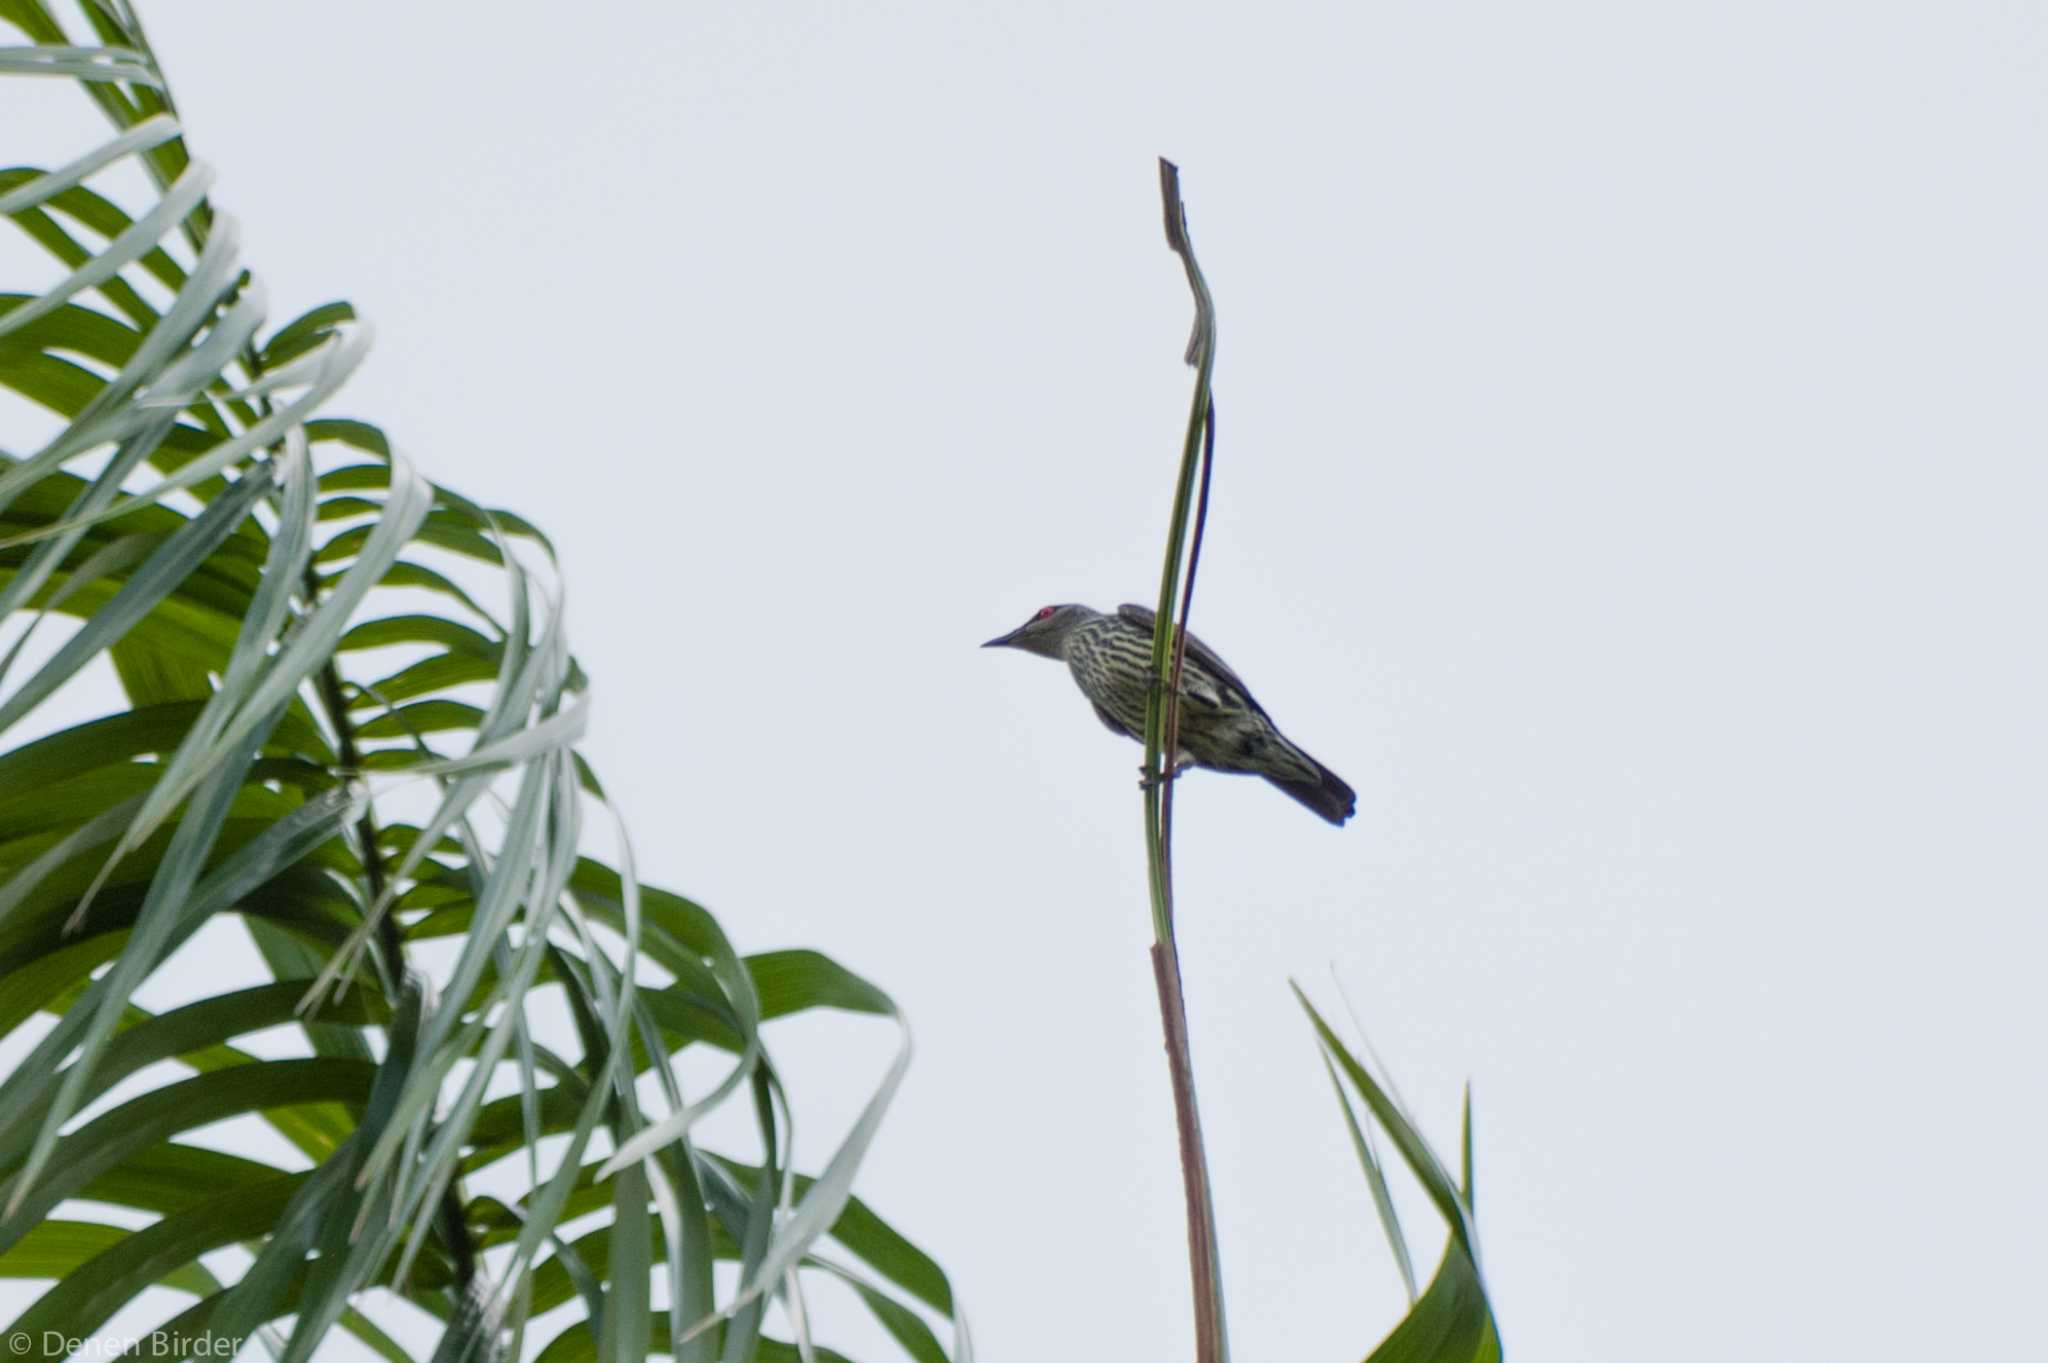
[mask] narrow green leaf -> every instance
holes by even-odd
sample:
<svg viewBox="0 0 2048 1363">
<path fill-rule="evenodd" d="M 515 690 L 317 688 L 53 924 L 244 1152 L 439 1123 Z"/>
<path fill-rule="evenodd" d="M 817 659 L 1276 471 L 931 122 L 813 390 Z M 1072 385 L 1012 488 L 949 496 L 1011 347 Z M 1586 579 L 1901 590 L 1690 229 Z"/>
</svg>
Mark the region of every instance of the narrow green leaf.
<svg viewBox="0 0 2048 1363">
<path fill-rule="evenodd" d="M 183 1289 L 203 1296 L 221 1288 L 199 1262 L 199 1255 L 261 1237 L 270 1231 L 305 1175 L 283 1175 L 228 1193 L 133 1232 L 119 1232 L 96 1253 L 66 1268 L 59 1281 L 10 1327 L 37 1338 L 60 1329 L 74 1339 L 89 1339 L 121 1308 L 146 1289 L 176 1279 Z M 6 1273 L 7 1262 L 30 1243 L 27 1238 L 0 1263 L 0 1273 Z"/>
<path fill-rule="evenodd" d="M 1501 1363 L 1501 1344 L 1477 1269 L 1455 1234 L 1447 1239 L 1445 1254 L 1427 1291 L 1409 1314 L 1369 1356 L 1366 1363 Z"/>
<path fill-rule="evenodd" d="M 131 576 L 112 600 L 62 646 L 31 679 L 0 704 L 0 731 L 4 731 L 45 699 L 93 657 L 119 639 L 193 571 L 231 532 L 271 483 L 268 466 L 258 466 L 239 480 L 231 494 L 214 500 L 203 513 L 165 543 Z"/>
<path fill-rule="evenodd" d="M 356 320 L 354 307 L 345 301 L 336 301 L 314 308 L 278 330 L 263 346 L 262 359 L 265 369 L 274 369 L 307 352 L 342 324 Z"/>
<path fill-rule="evenodd" d="M 1348 1051 L 1295 983 L 1289 982 L 1321 1040 L 1325 1050 L 1366 1103 L 1461 1242 L 1469 1246 L 1473 1239 L 1468 1213 L 1459 1196 L 1457 1186 L 1431 1148 L 1390 1095 Z"/>
<path fill-rule="evenodd" d="M 854 1177 L 908 1068 L 912 1048 L 907 1023 L 903 1023 L 900 1049 L 886 1074 L 836 1151 L 790 1215 L 779 1225 L 774 1241 L 761 1264 L 748 1278 L 741 1294 L 768 1291 L 836 1221 L 850 1197 Z"/>
<path fill-rule="evenodd" d="M 126 1158 L 181 1131 L 208 1125 L 239 1113 L 310 1102 L 363 1100 L 373 1075 L 369 1067 L 346 1061 L 308 1059 L 274 1061 L 219 1070 L 152 1090 L 101 1115 L 59 1143 L 62 1155 L 41 1179 L 25 1189 L 20 1169 L 6 1183 L 13 1211 L 0 1223 L 0 1250 L 10 1247 L 62 1200 Z"/>
<path fill-rule="evenodd" d="M 1371 1195 L 1385 1235 L 1392 1250 L 1410 1306 L 1418 1300 L 1418 1288 L 1411 1256 L 1381 1164 L 1372 1148 L 1369 1136 L 1359 1123 L 1328 1056 L 1323 1054 L 1323 1063 L 1342 1113 L 1357 1156 L 1366 1175 Z"/>
<path fill-rule="evenodd" d="M 121 269 L 139 259 L 178 221 L 203 200 L 214 179 L 211 170 L 197 164 L 188 170 L 149 213 L 125 230 L 100 253 L 42 294 L 38 301 L 25 306 L 0 319 L 0 338 L 33 318 L 43 315 L 83 291 L 94 287 L 118 274 Z"/>
<path fill-rule="evenodd" d="M 159 115 L 144 120 L 117 137 L 59 168 L 35 178 L 0 197 L 0 216 L 9 216 L 44 202 L 61 191 L 83 182 L 94 173 L 138 151 L 151 149 L 177 137 L 180 131 L 176 119 Z"/>
<path fill-rule="evenodd" d="M 599 1349 L 600 1363 L 644 1363 L 651 1346 L 652 1335 L 649 1308 L 649 1288 L 652 1265 L 651 1228 L 648 1214 L 649 1192 L 645 1171 L 637 1165 L 624 1169 L 614 1181 L 613 1218 L 608 1269 L 609 1291 Z"/>
<path fill-rule="evenodd" d="M 785 950 L 751 955 L 744 960 L 760 1000 L 760 1015 L 763 1022 L 811 1008 L 828 1007 L 868 1014 L 888 1016 L 896 1011 L 887 994 L 822 954 L 812 950 Z"/>
</svg>

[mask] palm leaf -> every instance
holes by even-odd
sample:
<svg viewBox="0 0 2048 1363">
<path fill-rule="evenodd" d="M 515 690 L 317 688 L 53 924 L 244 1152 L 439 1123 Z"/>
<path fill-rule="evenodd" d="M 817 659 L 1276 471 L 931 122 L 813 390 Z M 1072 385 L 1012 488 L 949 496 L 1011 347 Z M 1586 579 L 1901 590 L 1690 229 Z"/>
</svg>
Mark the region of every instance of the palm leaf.
<svg viewBox="0 0 2048 1363">
<path fill-rule="evenodd" d="M 1369 1356 L 1366 1363 L 1499 1363 L 1503 1350 L 1481 1274 L 1471 1191 L 1471 1151 L 1469 1094 L 1461 1143 L 1463 1179 L 1453 1179 L 1388 1084 L 1376 1078 L 1334 1032 L 1296 984 L 1292 986 L 1311 1023 L 1334 1084 L 1340 1075 L 1351 1094 L 1338 1084 L 1338 1097 L 1387 1235 L 1410 1294 L 1411 1310 Z M 1441 1263 L 1420 1298 L 1415 1297 L 1407 1243 L 1388 1194 L 1383 1169 L 1351 1107 L 1352 1096 L 1365 1107 L 1448 1224 L 1449 1233 Z"/>
<path fill-rule="evenodd" d="M 578 754 L 588 685 L 565 636 L 554 552 L 533 524 L 427 481 L 373 425 L 325 414 L 370 341 L 351 307 L 331 303 L 273 328 L 233 223 L 212 207 L 213 171 L 189 155 L 174 103 L 136 16 L 121 0 L 0 0 L 0 23 L 24 41 L 0 50 L 0 74 L 69 83 L 108 119 L 111 136 L 52 169 L 0 171 L 0 212 L 59 264 L 53 287 L 0 295 L 0 384 L 51 415 L 55 430 L 0 456 L 0 653 L 0 1034 L 22 1058 L 0 1080 L 0 1277 L 49 1283 L 11 1326 L 86 1339 L 153 1287 L 187 1298 L 157 1337 L 267 1338 L 288 1363 L 344 1332 L 389 1360 L 508 1357 L 549 1311 L 542 1356 L 641 1359 L 652 1348 L 690 1360 L 840 1357 L 810 1340 L 801 1283 L 819 1273 L 847 1282 L 911 1359 L 944 1358 L 935 1322 L 966 1341 L 944 1273 L 852 1195 L 855 1177 L 908 1064 L 908 1040 L 815 1178 L 783 1167 L 792 1110 L 767 1044 L 770 1020 L 819 1008 L 898 1017 L 886 994 L 814 951 L 743 956 L 700 905 L 638 884 L 622 833 L 609 866 L 585 845 L 619 819 Z M 189 942 L 243 935 L 261 968 L 155 1013 L 134 1002 Z M 281 1136 L 303 1165 L 204 1149 L 191 1134 L 240 1113 Z M 701 1118 L 736 1102 L 752 1114 L 767 1161 L 745 1165 L 696 1143 Z M 111 715 L 78 714 L 79 682 L 107 662 L 129 702 Z M 730 1057 L 707 1092 L 684 1094 L 673 1065 L 693 1045 Z M 232 1245 L 254 1255 L 239 1278 L 222 1281 L 200 1259 Z M 155 197 L 124 205 L 102 187 L 139 166 Z M 242 1039 L 284 1026 L 297 1053 L 259 1056 Z M 516 1195 L 473 1195 L 470 1180 L 510 1176 Z"/>
</svg>

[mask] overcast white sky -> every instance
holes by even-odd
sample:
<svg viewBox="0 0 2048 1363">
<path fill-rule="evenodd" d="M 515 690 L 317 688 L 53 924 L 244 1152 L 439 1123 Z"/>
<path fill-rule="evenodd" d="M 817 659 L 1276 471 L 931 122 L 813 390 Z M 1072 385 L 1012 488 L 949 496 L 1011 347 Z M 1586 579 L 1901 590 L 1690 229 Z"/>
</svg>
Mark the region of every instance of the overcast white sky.
<svg viewBox="0 0 2048 1363">
<path fill-rule="evenodd" d="M 1179 798 L 1182 944 L 1236 1347 L 1241 1358 L 1356 1359 L 1399 1315 L 1399 1289 L 1287 976 L 1328 997 L 1333 962 L 1412 1103 L 1448 1145 L 1466 1077 L 1478 1094 L 1479 1226 L 1511 1356 L 1564 1363 L 2015 1357 L 2048 1266 L 2041 835 L 2048 806 L 2048 644 L 2041 629 L 2048 424 L 2048 34 L 2032 4 L 867 5 L 310 6 L 224 1 L 143 7 L 193 133 L 285 317 L 343 295 L 377 323 L 379 345 L 336 409 L 381 423 L 432 477 L 542 522 L 564 553 L 577 651 L 596 680 L 591 756 L 626 810 L 648 878 L 701 898 L 746 950 L 815 945 L 889 988 L 915 1023 L 920 1053 L 859 1189 L 952 1272 L 988 1360 L 1189 1356 L 1178 1174 L 1149 971 L 1135 747 L 1109 736 L 1052 664 L 974 648 L 1045 602 L 1151 599 L 1188 388 L 1186 287 L 1160 236 L 1153 157 L 1177 158 L 1221 320 L 1216 496 L 1194 618 L 1291 734 L 1358 788 L 1358 818 L 1335 831 L 1259 783 L 1198 773 Z M 785 1043 L 815 1157 L 873 1083 L 888 1051 L 841 1060 L 838 1025 L 796 1024 Z"/>
</svg>

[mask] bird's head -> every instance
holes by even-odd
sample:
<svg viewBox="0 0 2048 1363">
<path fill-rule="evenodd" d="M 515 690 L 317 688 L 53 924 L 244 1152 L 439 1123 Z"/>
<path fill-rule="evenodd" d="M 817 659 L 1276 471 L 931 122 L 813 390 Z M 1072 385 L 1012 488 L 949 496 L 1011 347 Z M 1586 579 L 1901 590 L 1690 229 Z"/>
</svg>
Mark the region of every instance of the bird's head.
<svg viewBox="0 0 2048 1363">
<path fill-rule="evenodd" d="M 1042 607 L 1015 630 L 986 642 L 982 647 L 1010 647 L 1056 659 L 1063 657 L 1064 639 L 1075 626 L 1094 616 L 1096 612 L 1085 606 L 1076 604 L 1061 604 Z"/>
</svg>

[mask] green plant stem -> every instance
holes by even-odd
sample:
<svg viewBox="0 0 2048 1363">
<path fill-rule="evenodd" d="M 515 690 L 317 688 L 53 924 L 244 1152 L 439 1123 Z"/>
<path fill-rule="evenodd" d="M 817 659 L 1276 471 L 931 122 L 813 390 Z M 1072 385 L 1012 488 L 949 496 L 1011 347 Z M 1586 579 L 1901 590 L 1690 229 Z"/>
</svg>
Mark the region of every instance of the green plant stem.
<svg viewBox="0 0 2048 1363">
<path fill-rule="evenodd" d="M 1155 680 L 1147 708 L 1145 739 L 1145 818 L 1155 941 L 1170 941 L 1173 935 L 1170 865 L 1165 855 L 1170 839 L 1162 836 L 1165 775 L 1160 768 L 1164 734 L 1170 726 L 1177 732 L 1178 708 L 1177 676 L 1181 649 L 1169 647 L 1179 637 L 1172 629 L 1203 434 L 1211 418 L 1211 387 L 1215 345 L 1214 304 L 1188 238 L 1176 167 L 1162 158 L 1160 165 L 1161 189 L 1168 245 L 1182 260 L 1197 310 L 1185 358 L 1198 370 L 1176 486 L 1157 608 L 1151 662 Z"/>
<path fill-rule="evenodd" d="M 1180 687 L 1188 636 L 1188 623 L 1207 518 L 1216 431 L 1216 408 L 1211 394 L 1204 417 L 1199 489 L 1196 499 L 1192 536 L 1189 542 L 1187 569 L 1181 588 L 1179 616 L 1163 721 L 1162 754 L 1179 754 Z M 1169 772 L 1161 787 L 1159 839 L 1169 930 L 1171 926 L 1172 902 L 1171 845 L 1173 801 L 1178 772 Z"/>
<path fill-rule="evenodd" d="M 1176 942 L 1170 857 L 1171 770 L 1162 770 L 1162 752 L 1169 768 L 1177 751 L 1179 677 L 1185 650 L 1185 615 L 1191 603 L 1193 568 L 1198 559 L 1201 522 L 1206 517 L 1208 455 L 1213 455 L 1214 418 L 1211 391 L 1215 337 L 1213 303 L 1189 242 L 1175 165 L 1161 159 L 1160 182 L 1168 244 L 1183 261 L 1197 312 L 1186 356 L 1197 376 L 1174 499 L 1153 638 L 1153 688 L 1148 698 L 1145 729 L 1144 802 L 1149 887 L 1155 940 L 1151 951 L 1174 1100 L 1187 1215 L 1197 1363 L 1226 1363 L 1228 1351 L 1213 1200 L 1197 1107 L 1184 996 Z M 1188 533 L 1198 465 L 1204 470 L 1202 506 L 1192 547 Z M 1189 564 L 1187 587 L 1181 591 L 1184 548 Z M 1176 595 L 1180 606 L 1180 627 L 1175 626 Z"/>
</svg>

